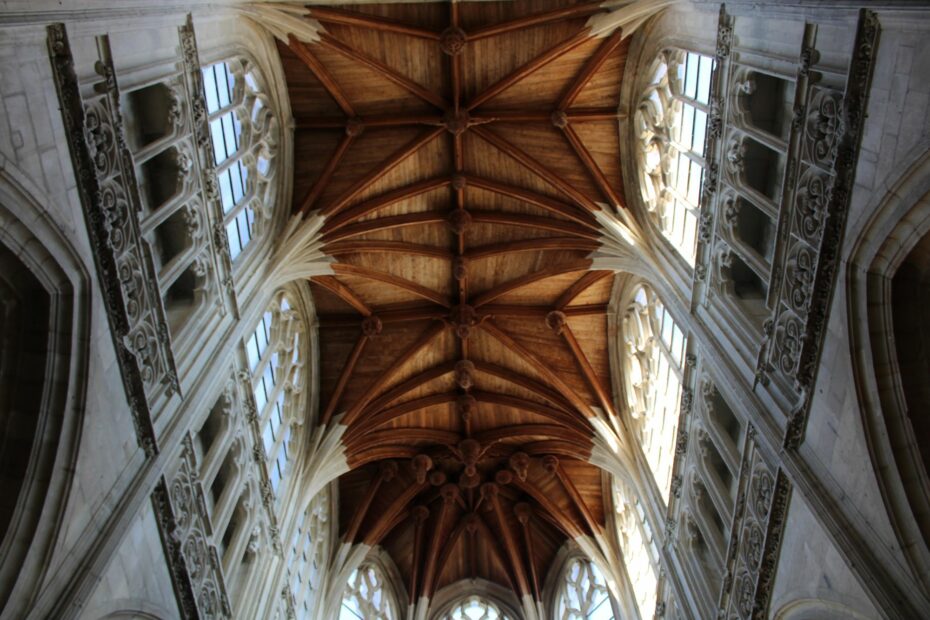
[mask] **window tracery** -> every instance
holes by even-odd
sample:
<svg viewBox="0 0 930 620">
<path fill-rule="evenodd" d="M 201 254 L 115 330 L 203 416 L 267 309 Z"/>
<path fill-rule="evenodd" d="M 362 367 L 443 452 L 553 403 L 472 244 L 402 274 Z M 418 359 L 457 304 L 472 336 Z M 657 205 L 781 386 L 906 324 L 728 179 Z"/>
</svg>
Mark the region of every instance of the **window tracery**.
<svg viewBox="0 0 930 620">
<path fill-rule="evenodd" d="M 616 616 L 613 602 L 610 596 L 604 576 L 592 562 L 583 558 L 574 558 L 568 562 L 563 572 L 556 607 L 556 616 L 557 620 L 613 620 Z"/>
<path fill-rule="evenodd" d="M 441 620 L 514 620 L 511 616 L 506 613 L 496 604 L 484 597 L 473 595 L 454 604 L 450 610 L 441 616 Z"/>
<path fill-rule="evenodd" d="M 341 604 L 339 620 L 398 620 L 396 606 L 385 582 L 385 578 L 380 569 L 374 564 L 369 562 L 364 564 L 352 572 L 348 580 Z"/>
<path fill-rule="evenodd" d="M 300 516 L 296 524 L 290 546 L 290 559 L 288 565 L 289 587 L 294 600 L 294 608 L 297 620 L 304 620 L 311 617 L 315 598 L 320 590 L 321 573 L 326 560 L 325 554 L 328 542 L 328 532 L 330 516 L 329 511 L 330 505 L 328 488 L 324 489 L 316 495 L 310 505 Z"/>
<path fill-rule="evenodd" d="M 636 115 L 636 127 L 640 140 L 639 163 L 643 200 L 658 228 L 685 261 L 693 268 L 696 256 L 696 237 L 706 165 L 704 145 L 709 112 L 711 79 L 715 61 L 708 56 L 669 48 L 662 52 L 653 64 L 652 78 L 642 97 Z"/>
<path fill-rule="evenodd" d="M 273 202 L 273 185 L 271 181 L 275 171 L 278 125 L 262 87 L 261 77 L 253 65 L 243 57 L 216 63 L 202 69 L 204 88 L 220 199 L 229 246 L 230 257 L 234 260 L 245 250 L 253 238 L 261 234 L 263 223 L 270 219 Z"/>
<path fill-rule="evenodd" d="M 651 289 L 639 284 L 632 293 L 632 298 L 622 322 L 627 403 L 634 427 L 640 438 L 642 449 L 664 501 L 668 502 L 674 458 L 674 446 L 680 408 L 684 358 L 687 343 L 685 335 L 666 308 Z"/>
<path fill-rule="evenodd" d="M 655 612 L 658 589 L 658 578 L 654 563 L 659 555 L 652 529 L 647 519 L 643 505 L 638 496 L 622 481 L 615 478 L 613 482 L 614 501 L 618 539 L 629 578 L 641 618 L 652 618 Z"/>
<path fill-rule="evenodd" d="M 294 396 L 300 393 L 302 387 L 301 374 L 300 334 L 302 330 L 302 323 L 285 293 L 281 291 L 261 317 L 255 329 L 246 341 L 246 353 L 251 375 L 251 383 L 257 419 L 271 487 L 276 495 L 288 472 L 292 456 L 292 425 L 299 420 L 299 411 Z"/>
</svg>

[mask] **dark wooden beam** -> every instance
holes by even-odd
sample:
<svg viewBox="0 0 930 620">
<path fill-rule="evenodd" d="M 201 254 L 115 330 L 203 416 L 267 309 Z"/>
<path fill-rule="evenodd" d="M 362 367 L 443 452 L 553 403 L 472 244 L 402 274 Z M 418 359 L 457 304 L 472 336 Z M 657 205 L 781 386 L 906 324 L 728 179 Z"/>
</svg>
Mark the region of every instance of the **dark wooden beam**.
<svg viewBox="0 0 930 620">
<path fill-rule="evenodd" d="M 437 41 L 439 40 L 439 34 L 435 32 L 402 23 L 398 21 L 351 11 L 326 7 L 314 6 L 309 8 L 310 16 L 324 23 L 334 23 L 349 26 L 355 26 L 380 31 Z"/>
<path fill-rule="evenodd" d="M 396 216 L 385 217 L 347 225 L 331 232 L 322 234 L 325 242 L 333 242 L 379 231 L 405 227 L 429 224 L 445 223 L 448 219 L 448 211 L 430 211 L 428 212 L 412 213 Z"/>
<path fill-rule="evenodd" d="M 480 127 L 474 127 L 472 132 L 488 143 L 517 161 L 521 164 L 567 196 L 586 211 L 595 212 L 600 211 L 600 207 L 584 193 L 576 189 L 573 185 L 532 157 L 508 141 L 493 132 Z"/>
<path fill-rule="evenodd" d="M 577 297 L 591 286 L 608 276 L 612 276 L 614 272 L 602 270 L 588 272 L 567 289 L 558 299 L 554 304 L 554 308 L 561 311 Z"/>
<path fill-rule="evenodd" d="M 497 486 L 494 484 L 494 492 L 490 493 L 490 501 L 498 523 L 498 528 L 501 533 L 503 538 L 504 548 L 510 561 L 510 564 L 521 596 L 531 594 L 529 584 L 523 563 L 520 558 L 520 554 L 512 531 L 508 524 L 502 508 L 497 493 Z"/>
<path fill-rule="evenodd" d="M 340 141 L 335 152 L 329 160 L 326 166 L 303 200 L 299 209 L 302 214 L 307 214 L 325 189 L 352 143 L 354 139 L 352 135 L 345 134 Z"/>
<path fill-rule="evenodd" d="M 384 63 L 357 50 L 326 33 L 321 33 L 319 45 L 337 52 L 365 66 L 426 102 L 430 103 L 442 110 L 447 109 L 448 104 L 442 97 L 402 75 Z"/>
<path fill-rule="evenodd" d="M 332 276 L 315 276 L 311 278 L 312 282 L 319 285 L 328 290 L 361 313 L 364 317 L 372 316 L 372 311 L 365 302 L 360 299 L 350 288 Z"/>
<path fill-rule="evenodd" d="M 322 209 L 323 214 L 329 216 L 337 212 L 376 182 L 385 176 L 402 162 L 441 134 L 445 129 L 439 128 L 421 134 L 396 151 L 377 168 L 372 171 L 360 180 L 354 183 L 338 198 L 333 203 Z"/>
<path fill-rule="evenodd" d="M 450 181 L 447 177 L 437 177 L 435 178 L 427 179 L 397 188 L 355 205 L 330 217 L 325 223 L 322 230 L 324 235 L 337 230 L 366 216 L 381 209 L 397 203 L 449 185 Z"/>
<path fill-rule="evenodd" d="M 382 463 L 377 474 L 370 482 L 361 501 L 357 507 L 347 528 L 344 540 L 349 543 L 353 542 L 358 533 L 363 521 L 374 498 L 383 483 L 390 480 L 396 475 L 397 469 L 397 465 L 392 461 L 386 461 Z"/>
<path fill-rule="evenodd" d="M 600 247 L 600 241 L 572 237 L 549 237 L 545 238 L 519 240 L 478 246 L 467 251 L 466 256 L 470 261 L 499 255 L 533 251 L 554 250 L 569 250 L 592 251 Z M 324 252 L 330 255 L 335 254 L 324 247 Z"/>
<path fill-rule="evenodd" d="M 516 123 L 534 123 L 538 122 L 551 124 L 553 119 L 553 111 L 501 111 L 488 111 L 476 112 L 470 115 L 471 122 L 475 124 L 483 124 L 495 122 Z M 562 111 L 569 122 L 606 121 L 615 121 L 621 118 L 616 108 L 580 108 Z"/>
<path fill-rule="evenodd" d="M 595 520 L 591 511 L 571 479 L 564 470 L 560 462 L 555 467 L 555 472 L 560 482 L 584 520 L 589 530 L 590 536 L 595 536 L 601 532 L 602 528 L 599 523 Z"/>
<path fill-rule="evenodd" d="M 590 37 L 590 31 L 589 27 L 585 27 L 573 36 L 547 50 L 532 60 L 519 67 L 503 78 L 494 83 L 472 98 L 466 105 L 466 109 L 471 111 L 517 83 L 547 64 L 561 57 L 573 49 L 586 42 Z"/>
<path fill-rule="evenodd" d="M 590 81 L 594 75 L 603 65 L 610 55 L 619 45 L 624 37 L 623 29 L 617 28 L 613 34 L 603 41 L 595 53 L 590 57 L 581 70 L 559 99 L 557 106 L 558 110 L 565 110 L 569 108 L 583 89 Z"/>
<path fill-rule="evenodd" d="M 332 269 L 337 274 L 359 277 L 388 284 L 407 291 L 412 294 L 445 307 L 451 307 L 451 301 L 440 293 L 431 289 L 396 275 L 346 263 L 332 263 Z"/>
<path fill-rule="evenodd" d="M 337 405 L 369 339 L 369 338 L 364 332 L 360 334 L 346 363 L 343 367 L 336 385 L 321 418 L 321 424 L 325 426 L 329 423 Z"/>
<path fill-rule="evenodd" d="M 446 248 L 391 240 L 367 240 L 345 241 L 329 243 L 323 247 L 323 252 L 330 256 L 336 256 L 355 253 L 396 253 L 406 255 L 411 255 L 449 260 L 453 259 L 453 253 Z"/>
<path fill-rule="evenodd" d="M 289 37 L 289 47 L 304 63 L 321 83 L 346 116 L 350 118 L 355 117 L 355 113 L 347 98 L 338 84 L 322 64 L 304 43 L 300 42 L 292 33 Z"/>
<path fill-rule="evenodd" d="M 570 219 L 600 234 L 600 230 L 595 220 L 588 211 L 564 203 L 541 194 L 481 177 L 467 175 L 467 183 L 471 186 L 511 198 L 529 204 Z"/>
<path fill-rule="evenodd" d="M 566 322 L 561 329 L 561 334 L 571 350 L 581 371 L 587 382 L 596 395 L 606 413 L 612 416 L 616 415 L 611 398 L 606 389 L 594 370 L 568 324 Z"/>
<path fill-rule="evenodd" d="M 607 10 L 602 8 L 603 0 L 596 0 L 591 2 L 580 3 L 573 6 L 536 13 L 511 20 L 478 28 L 468 34 L 468 40 L 473 41 L 514 31 L 554 22 L 589 16 Z"/>
<path fill-rule="evenodd" d="M 589 270 L 591 263 L 591 259 L 586 259 L 573 263 L 552 267 L 528 274 L 501 284 L 473 298 L 472 307 L 479 308 L 502 296 L 528 285 L 553 277 L 575 272 Z"/>
<path fill-rule="evenodd" d="M 421 561 L 424 524 L 429 515 L 429 509 L 425 506 L 421 505 L 413 508 L 412 512 L 412 516 L 414 520 L 414 543 L 411 561 L 411 573 L 408 585 L 408 601 L 416 601 L 416 587 L 419 581 L 419 570 Z"/>
<path fill-rule="evenodd" d="M 442 502 L 432 535 L 427 554 L 421 589 L 420 590 L 421 595 L 426 596 L 434 590 L 434 586 L 439 576 L 436 569 L 441 549 L 444 544 L 449 544 L 445 536 L 446 524 L 454 509 L 455 499 L 459 492 L 458 486 L 450 483 L 443 486 L 442 491 Z"/>
<path fill-rule="evenodd" d="M 429 487 L 429 482 L 425 482 L 421 483 L 413 482 L 402 492 L 396 496 L 389 506 L 379 515 L 377 520 L 363 539 L 363 543 L 373 546 L 378 545 L 390 531 L 396 519 L 408 506 L 415 497 L 424 490 Z"/>
<path fill-rule="evenodd" d="M 565 126 L 562 130 L 570 145 L 585 168 L 609 203 L 616 208 L 621 208 L 622 204 L 618 195 L 601 169 L 570 124 Z"/>
<path fill-rule="evenodd" d="M 397 371 L 446 329 L 446 325 L 441 322 L 437 322 L 425 331 L 415 342 L 402 353 L 392 366 L 387 369 L 371 384 L 347 413 L 342 423 L 348 426 L 353 422 L 370 401 L 380 394 L 381 390 L 392 380 Z"/>
</svg>

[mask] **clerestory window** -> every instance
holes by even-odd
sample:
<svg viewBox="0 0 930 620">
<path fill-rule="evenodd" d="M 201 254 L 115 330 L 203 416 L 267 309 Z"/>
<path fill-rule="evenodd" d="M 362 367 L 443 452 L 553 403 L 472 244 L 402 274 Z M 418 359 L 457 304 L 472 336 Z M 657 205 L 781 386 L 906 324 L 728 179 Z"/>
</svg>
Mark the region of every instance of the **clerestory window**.
<svg viewBox="0 0 930 620">
<path fill-rule="evenodd" d="M 329 520 L 329 494 L 326 488 L 314 497 L 310 505 L 301 515 L 296 523 L 289 550 L 290 556 L 288 567 L 289 585 L 294 601 L 294 608 L 297 620 L 304 620 L 311 617 L 316 596 L 320 591 L 321 571 L 324 567 Z"/>
<path fill-rule="evenodd" d="M 252 376 L 252 387 L 269 477 L 273 489 L 276 494 L 287 474 L 292 456 L 291 438 L 291 425 L 297 418 L 293 395 L 299 391 L 300 375 L 300 320 L 285 295 L 280 292 L 271 306 L 261 317 L 255 329 L 246 341 L 246 353 Z"/>
<path fill-rule="evenodd" d="M 261 231 L 262 220 L 269 218 L 273 199 L 271 195 L 278 126 L 261 86 L 261 77 L 247 60 L 238 58 L 213 64 L 202 69 L 205 95 L 214 155 L 214 162 L 231 258 L 235 260 Z"/>
<path fill-rule="evenodd" d="M 506 613 L 497 605 L 491 601 L 483 597 L 477 595 L 473 595 L 455 603 L 448 612 L 441 616 L 441 620 L 514 620 L 510 615 Z"/>
<path fill-rule="evenodd" d="M 618 617 L 611 599 L 604 576 L 592 562 L 582 558 L 574 558 L 567 563 L 562 576 L 556 606 L 556 619 L 561 620 L 613 620 Z"/>
<path fill-rule="evenodd" d="M 668 502 L 680 405 L 684 358 L 687 343 L 685 335 L 654 291 L 642 284 L 634 289 L 622 323 L 622 329 L 627 405 L 645 457 L 664 501 Z"/>
<path fill-rule="evenodd" d="M 624 562 L 640 614 L 641 618 L 653 618 L 655 610 L 658 588 L 658 579 L 654 562 L 659 555 L 652 529 L 649 524 L 641 501 L 631 489 L 620 480 L 615 479 L 613 483 L 614 503 L 616 514 L 617 533 Z"/>
<path fill-rule="evenodd" d="M 399 618 L 395 603 L 385 584 L 385 579 L 381 571 L 375 564 L 365 563 L 353 572 L 349 577 L 343 597 L 340 611 L 339 620 L 395 620 Z"/>
<path fill-rule="evenodd" d="M 644 202 L 658 228 L 683 259 L 693 268 L 695 263 L 697 225 L 706 166 L 705 145 L 712 73 L 715 61 L 708 56 L 679 50 L 664 50 L 655 61 L 651 81 L 640 102 L 636 115 L 636 125 L 640 141 L 639 165 Z"/>
</svg>

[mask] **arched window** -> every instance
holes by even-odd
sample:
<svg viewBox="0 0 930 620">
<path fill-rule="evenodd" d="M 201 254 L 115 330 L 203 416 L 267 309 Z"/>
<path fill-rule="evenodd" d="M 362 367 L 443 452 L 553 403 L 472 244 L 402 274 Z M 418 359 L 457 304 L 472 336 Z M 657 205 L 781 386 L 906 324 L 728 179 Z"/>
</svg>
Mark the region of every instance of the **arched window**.
<svg viewBox="0 0 930 620">
<path fill-rule="evenodd" d="M 586 559 L 574 558 L 567 563 L 559 585 L 560 589 L 556 604 L 555 619 L 560 620 L 613 620 L 618 617 L 608 590 L 605 578 L 594 564 Z"/>
<path fill-rule="evenodd" d="M 686 338 L 664 305 L 650 288 L 639 284 L 632 292 L 632 298 L 623 318 L 622 329 L 625 358 L 624 363 L 627 403 L 635 431 L 639 436 L 644 454 L 664 500 L 668 503 L 681 395 L 682 369 L 686 347 Z"/>
<path fill-rule="evenodd" d="M 252 376 L 252 387 L 269 477 L 272 487 L 276 494 L 287 473 L 292 455 L 291 438 L 291 426 L 298 418 L 299 409 L 294 396 L 300 393 L 302 366 L 299 347 L 302 323 L 297 313 L 293 311 L 285 292 L 280 292 L 262 316 L 253 332 L 246 341 L 246 353 Z"/>
<path fill-rule="evenodd" d="M 365 563 L 357 569 L 350 575 L 342 601 L 339 620 L 395 620 L 399 618 L 395 603 L 387 588 L 384 576 L 378 567 L 371 563 Z"/>
<path fill-rule="evenodd" d="M 679 50 L 664 50 L 654 62 L 651 82 L 641 99 L 635 118 L 640 141 L 639 165 L 644 203 L 663 234 L 690 266 L 694 267 L 698 214 L 706 165 L 704 147 L 712 72 L 715 60 L 707 56 Z"/>
<path fill-rule="evenodd" d="M 441 616 L 441 620 L 514 620 L 511 616 L 506 613 L 497 605 L 491 601 L 483 597 L 476 595 L 472 595 L 455 603 L 450 610 Z"/>
<path fill-rule="evenodd" d="M 303 620 L 311 617 L 315 596 L 319 592 L 321 572 L 325 562 L 329 523 L 329 491 L 325 488 L 316 495 L 308 508 L 301 514 L 295 527 L 289 551 L 290 557 L 288 566 L 289 586 L 294 599 L 294 607 L 297 620 Z"/>
<path fill-rule="evenodd" d="M 261 232 L 261 223 L 271 216 L 274 164 L 277 142 L 278 125 L 266 97 L 263 93 L 261 77 L 249 61 L 242 58 L 212 64 L 202 69 L 204 87 L 220 197 L 223 211 L 231 258 L 235 260 L 246 248 L 251 240 Z"/>
<path fill-rule="evenodd" d="M 658 555 L 658 550 L 641 501 L 621 480 L 613 479 L 613 489 L 618 539 L 626 568 L 641 618 L 646 619 L 654 617 L 658 587 L 658 580 L 653 561 Z"/>
</svg>

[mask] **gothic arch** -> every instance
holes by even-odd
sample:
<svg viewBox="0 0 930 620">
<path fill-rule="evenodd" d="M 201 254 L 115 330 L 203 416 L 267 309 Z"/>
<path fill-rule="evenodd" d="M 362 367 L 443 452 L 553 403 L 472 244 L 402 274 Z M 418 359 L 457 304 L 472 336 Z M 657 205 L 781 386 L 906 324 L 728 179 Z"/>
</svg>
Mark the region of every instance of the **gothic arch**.
<svg viewBox="0 0 930 620">
<path fill-rule="evenodd" d="M 5 615 L 18 616 L 27 609 L 47 571 L 49 557 L 57 539 L 73 477 L 84 414 L 90 311 L 89 280 L 87 271 L 74 248 L 46 211 L 49 201 L 35 185 L 6 160 L 0 170 L 0 302 L 3 357 L 0 361 L 0 381 L 10 388 L 0 405 L 3 426 L 0 456 L 16 481 L 3 479 L 4 493 L 14 501 L 5 506 L 0 539 L 0 603 Z M 10 442 L 25 450 L 10 450 Z"/>
<path fill-rule="evenodd" d="M 851 606 L 824 598 L 821 593 L 815 598 L 797 598 L 781 606 L 771 617 L 775 620 L 866 620 L 868 617 L 858 612 Z"/>
<path fill-rule="evenodd" d="M 906 270 L 925 271 L 927 267 L 926 248 L 930 233 L 930 151 L 923 151 L 914 159 L 915 163 L 894 183 L 887 186 L 887 193 L 876 194 L 874 208 L 864 210 L 872 215 L 860 232 L 851 252 L 847 276 L 851 355 L 865 434 L 880 489 L 900 546 L 908 563 L 926 590 L 930 587 L 930 486 L 926 464 L 930 455 L 922 445 L 927 433 L 919 423 L 916 427 L 908 412 L 918 410 L 914 392 L 904 387 L 913 383 L 912 369 L 902 364 L 900 347 L 901 329 L 914 329 L 919 335 L 925 327 L 900 311 L 908 301 L 900 298 L 900 274 Z M 927 343 L 925 332 L 917 341 Z"/>
<path fill-rule="evenodd" d="M 519 620 L 524 617 L 519 603 L 514 595 L 513 591 L 491 582 L 480 578 L 459 581 L 444 587 L 438 591 L 430 602 L 430 610 L 428 616 L 429 620 L 440 620 L 458 604 L 472 596 L 477 596 L 494 604 L 502 612 L 514 620 Z"/>
</svg>

